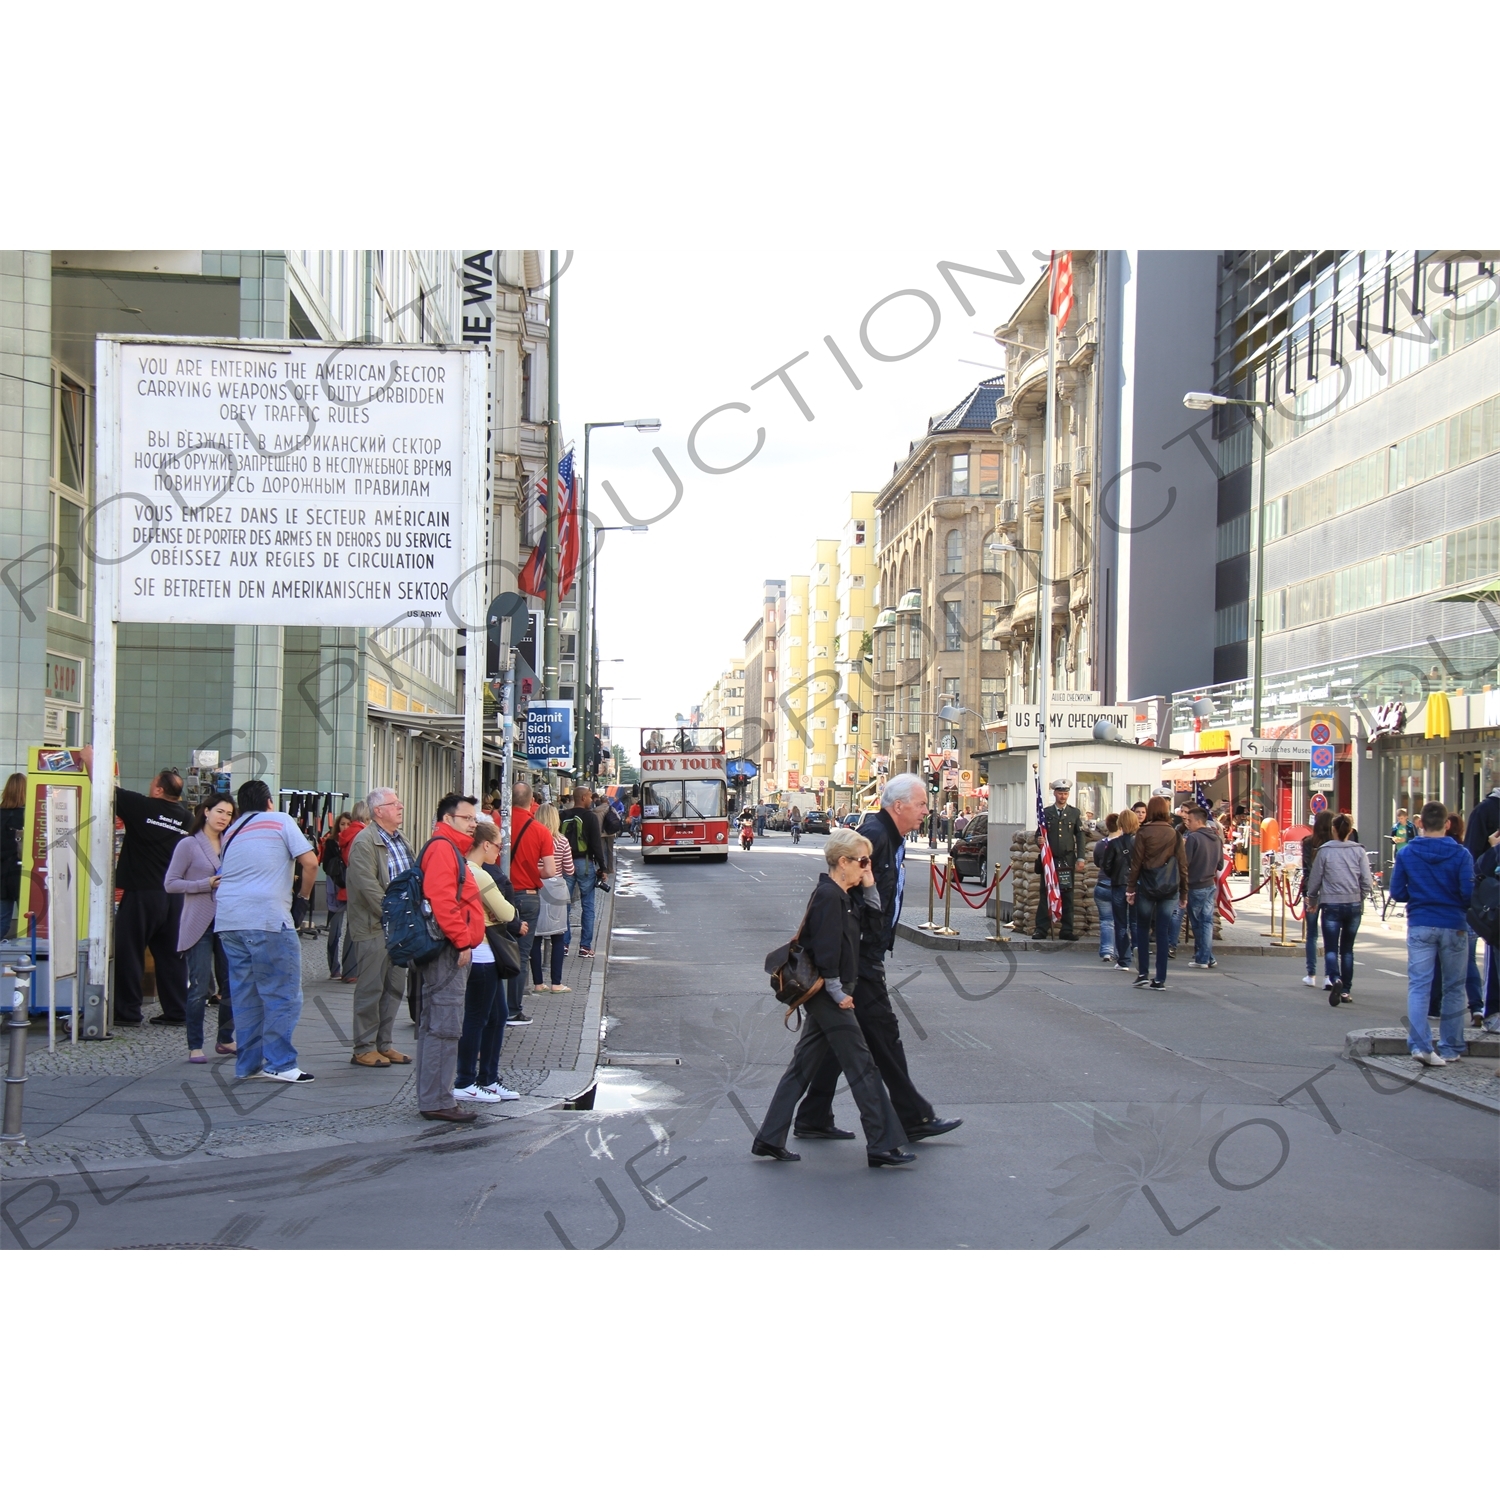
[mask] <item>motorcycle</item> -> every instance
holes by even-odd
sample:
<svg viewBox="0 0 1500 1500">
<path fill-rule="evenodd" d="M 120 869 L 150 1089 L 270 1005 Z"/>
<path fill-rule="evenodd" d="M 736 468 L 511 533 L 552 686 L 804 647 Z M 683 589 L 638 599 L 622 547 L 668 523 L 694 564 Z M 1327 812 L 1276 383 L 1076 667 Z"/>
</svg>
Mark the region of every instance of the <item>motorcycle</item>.
<svg viewBox="0 0 1500 1500">
<path fill-rule="evenodd" d="M 743 850 L 747 851 L 751 849 L 755 838 L 753 824 L 747 822 L 741 825 L 740 836 L 740 845 Z"/>
</svg>

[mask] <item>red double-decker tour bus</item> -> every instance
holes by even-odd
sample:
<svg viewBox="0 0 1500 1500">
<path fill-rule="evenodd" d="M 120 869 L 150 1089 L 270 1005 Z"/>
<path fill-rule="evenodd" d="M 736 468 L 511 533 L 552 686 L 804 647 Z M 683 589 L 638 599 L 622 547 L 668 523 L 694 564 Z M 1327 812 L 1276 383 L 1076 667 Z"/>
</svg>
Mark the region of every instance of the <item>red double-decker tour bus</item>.
<svg viewBox="0 0 1500 1500">
<path fill-rule="evenodd" d="M 722 862 L 728 859 L 729 833 L 724 733 L 722 728 L 670 728 L 641 729 L 639 802 L 642 810 L 640 849 L 645 860 L 693 855 Z"/>
</svg>

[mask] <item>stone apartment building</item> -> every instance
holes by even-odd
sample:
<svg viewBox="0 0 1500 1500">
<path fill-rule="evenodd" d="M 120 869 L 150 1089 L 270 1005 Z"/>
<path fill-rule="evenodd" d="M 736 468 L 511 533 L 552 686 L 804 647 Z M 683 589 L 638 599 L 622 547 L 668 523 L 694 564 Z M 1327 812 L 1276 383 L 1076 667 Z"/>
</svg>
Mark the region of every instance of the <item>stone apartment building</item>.
<svg viewBox="0 0 1500 1500">
<path fill-rule="evenodd" d="M 786 789 L 827 793 L 833 783 L 835 726 L 838 714 L 839 675 L 835 665 L 838 568 L 838 542 L 822 538 L 814 543 L 814 560 L 808 575 L 795 575 L 789 582 L 781 639 L 785 644 L 782 693 L 779 701 L 782 780 Z"/>
<path fill-rule="evenodd" d="M 852 492 L 848 501 L 848 514 L 838 540 L 834 666 L 838 676 L 832 784 L 850 798 L 873 775 L 873 683 L 867 654 L 873 652 L 873 600 L 878 589 L 874 573 L 874 521 L 876 493 Z"/>
<path fill-rule="evenodd" d="M 697 722 L 706 727 L 724 728 L 726 755 L 732 758 L 740 757 L 743 749 L 745 701 L 745 666 L 742 659 L 734 658 L 713 682 L 699 706 Z"/>
<path fill-rule="evenodd" d="M 1003 376 L 982 381 L 950 410 L 934 417 L 874 501 L 874 570 L 878 575 L 880 613 L 873 623 L 871 685 L 875 703 L 873 740 L 876 768 L 892 774 L 925 769 L 927 754 L 947 748 L 963 763 L 985 745 L 980 725 L 993 720 L 1004 702 L 1011 641 L 996 636 L 1002 613 L 1014 608 L 1016 580 L 1001 571 L 1001 555 L 988 545 L 995 539 L 995 508 L 1001 494 L 1003 444 L 992 429 L 1006 387 Z M 950 705 L 966 710 L 952 727 L 938 720 L 939 708 Z"/>
<path fill-rule="evenodd" d="M 745 709 L 742 754 L 758 765 L 758 786 L 750 795 L 765 798 L 780 790 L 780 768 L 778 764 L 779 708 L 777 700 L 780 690 L 778 635 L 785 608 L 786 579 L 765 580 L 759 615 L 743 639 Z"/>
</svg>

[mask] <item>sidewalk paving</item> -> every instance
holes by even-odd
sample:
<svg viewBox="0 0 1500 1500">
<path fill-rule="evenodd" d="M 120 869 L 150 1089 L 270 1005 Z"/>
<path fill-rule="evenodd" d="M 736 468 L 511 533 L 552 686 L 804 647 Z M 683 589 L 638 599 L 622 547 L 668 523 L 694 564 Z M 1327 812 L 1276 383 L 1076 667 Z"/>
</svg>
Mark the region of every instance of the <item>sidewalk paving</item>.
<svg viewBox="0 0 1500 1500">
<path fill-rule="evenodd" d="M 327 979 L 325 946 L 321 938 L 302 943 L 304 1007 L 294 1038 L 302 1068 L 315 1076 L 311 1084 L 280 1084 L 234 1078 L 234 1058 L 212 1054 L 216 1010 L 205 1018 L 209 1065 L 189 1064 L 183 1029 L 151 1026 L 123 1029 L 105 1041 L 70 1044 L 60 1035 L 55 1053 L 46 1052 L 46 1022 L 33 1023 L 28 1041 L 23 1147 L 4 1147 L 3 1175 L 14 1178 L 44 1175 L 69 1167 L 103 1168 L 148 1157 L 167 1162 L 214 1157 L 242 1157 L 403 1138 L 461 1128 L 423 1120 L 416 1108 L 414 1066 L 371 1069 L 350 1067 L 353 986 Z M 570 994 L 528 994 L 524 1003 L 533 1025 L 507 1028 L 501 1059 L 501 1081 L 523 1097 L 510 1104 L 480 1106 L 482 1120 L 513 1118 L 562 1105 L 591 1088 L 597 1064 L 614 892 L 599 902 L 595 959 L 578 958 L 575 944 L 563 973 Z M 410 1055 L 415 1053 L 415 1028 L 404 1006 L 396 1021 L 394 1045 Z M 155 1001 L 147 1001 L 147 1016 L 161 1013 Z"/>
</svg>

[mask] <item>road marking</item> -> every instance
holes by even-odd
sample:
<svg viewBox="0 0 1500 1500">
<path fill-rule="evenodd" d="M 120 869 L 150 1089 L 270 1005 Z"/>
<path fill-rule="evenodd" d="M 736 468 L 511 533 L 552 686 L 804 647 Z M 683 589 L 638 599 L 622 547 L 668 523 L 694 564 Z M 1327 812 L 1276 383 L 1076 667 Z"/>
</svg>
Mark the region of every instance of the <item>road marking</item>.
<svg viewBox="0 0 1500 1500">
<path fill-rule="evenodd" d="M 1392 971 L 1383 969 L 1377 969 L 1377 972 L 1391 977 L 1402 978 L 1408 977 L 1396 971 Z"/>
</svg>

